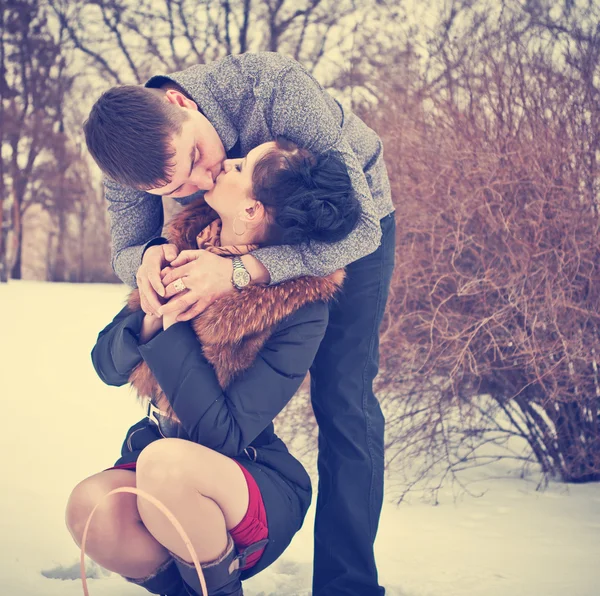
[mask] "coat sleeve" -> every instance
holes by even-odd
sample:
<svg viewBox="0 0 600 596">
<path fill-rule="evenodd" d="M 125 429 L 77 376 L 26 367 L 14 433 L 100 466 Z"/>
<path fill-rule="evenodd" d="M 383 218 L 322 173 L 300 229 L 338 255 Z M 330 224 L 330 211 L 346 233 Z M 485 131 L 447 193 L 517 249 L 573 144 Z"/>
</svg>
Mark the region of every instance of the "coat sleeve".
<svg viewBox="0 0 600 596">
<path fill-rule="evenodd" d="M 140 353 L 154 374 L 190 439 L 229 456 L 238 455 L 268 426 L 293 396 L 302 382 L 317 352 L 328 322 L 328 307 L 324 302 L 307 305 L 283 321 L 267 341 L 252 365 L 224 390 L 219 385 L 214 369 L 204 356 L 195 334 L 188 323 L 177 323 L 139 348 Z"/>
<path fill-rule="evenodd" d="M 131 312 L 126 306 L 116 316 L 111 323 L 100 332 L 91 354 L 93 366 L 101 380 L 108 385 L 121 386 L 127 383 L 131 372 L 142 359 L 139 350 L 139 335 L 145 313 L 141 311 Z"/>
</svg>

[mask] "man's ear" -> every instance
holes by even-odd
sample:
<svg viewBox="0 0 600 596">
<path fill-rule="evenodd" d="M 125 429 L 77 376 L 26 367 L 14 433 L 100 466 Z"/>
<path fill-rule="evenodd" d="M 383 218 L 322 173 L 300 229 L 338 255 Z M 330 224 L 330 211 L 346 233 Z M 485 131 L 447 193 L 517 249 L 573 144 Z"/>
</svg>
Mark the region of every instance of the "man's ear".
<svg viewBox="0 0 600 596">
<path fill-rule="evenodd" d="M 165 97 L 168 102 L 173 105 L 189 109 L 193 109 L 198 110 L 197 105 L 180 92 L 174 89 L 168 89 L 165 93 Z"/>
</svg>

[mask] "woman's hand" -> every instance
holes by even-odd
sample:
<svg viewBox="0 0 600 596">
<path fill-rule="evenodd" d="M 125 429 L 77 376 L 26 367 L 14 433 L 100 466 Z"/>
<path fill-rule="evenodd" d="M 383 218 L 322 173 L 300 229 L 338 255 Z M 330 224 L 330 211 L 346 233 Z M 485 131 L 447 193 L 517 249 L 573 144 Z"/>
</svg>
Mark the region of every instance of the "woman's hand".
<svg viewBox="0 0 600 596">
<path fill-rule="evenodd" d="M 162 320 L 162 326 L 163 330 L 167 330 L 169 327 L 178 322 L 177 319 L 178 315 L 183 311 L 181 310 L 177 310 L 163 315 Z"/>
<path fill-rule="evenodd" d="M 162 318 L 152 315 L 146 314 L 143 320 L 140 334 L 139 338 L 140 344 L 144 344 L 151 340 L 163 327 L 163 323 Z"/>
<path fill-rule="evenodd" d="M 145 313 L 156 315 L 161 306 L 162 302 L 161 298 L 165 297 L 165 289 L 162 283 L 160 273 L 162 267 L 176 259 L 178 252 L 176 245 L 172 244 L 165 244 L 148 247 L 144 254 L 141 265 L 138 270 L 136 276 L 136 280 L 140 295 L 141 307 Z"/>
</svg>

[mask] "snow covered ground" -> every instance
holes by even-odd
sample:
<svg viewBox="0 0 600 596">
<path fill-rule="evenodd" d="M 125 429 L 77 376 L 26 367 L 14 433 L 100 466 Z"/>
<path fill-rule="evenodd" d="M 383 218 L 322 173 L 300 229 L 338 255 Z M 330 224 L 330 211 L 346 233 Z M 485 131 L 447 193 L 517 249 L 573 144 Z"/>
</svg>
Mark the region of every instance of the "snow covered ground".
<svg viewBox="0 0 600 596">
<path fill-rule="evenodd" d="M 79 480 L 112 464 L 117 455 L 126 429 L 142 415 L 130 390 L 107 388 L 96 378 L 88 355 L 98 332 L 120 308 L 126 293 L 120 286 L 53 284 L 34 282 L 13 282 L 0 286 L 0 358 L 3 428 L 0 436 L 4 475 L 0 497 L 0 594 L 15 596 L 75 596 L 83 593 L 80 580 L 50 579 L 78 563 L 79 552 L 64 526 L 64 507 L 71 489 Z M 594 596 L 600 593 L 600 485 L 566 487 L 556 484 L 538 493 L 533 483 L 509 477 L 470 486 L 484 493 L 479 499 L 463 495 L 456 503 L 448 490 L 440 492 L 440 504 L 435 507 L 413 498 L 398 507 L 389 501 L 384 507 L 376 547 L 381 580 L 390 596 Z M 313 510 L 285 555 L 270 568 L 245 584 L 247 596 L 297 596 L 310 594 Z M 91 596 L 141 596 L 147 592 L 124 582 L 120 577 L 97 570 L 97 578 L 89 582 Z"/>
</svg>

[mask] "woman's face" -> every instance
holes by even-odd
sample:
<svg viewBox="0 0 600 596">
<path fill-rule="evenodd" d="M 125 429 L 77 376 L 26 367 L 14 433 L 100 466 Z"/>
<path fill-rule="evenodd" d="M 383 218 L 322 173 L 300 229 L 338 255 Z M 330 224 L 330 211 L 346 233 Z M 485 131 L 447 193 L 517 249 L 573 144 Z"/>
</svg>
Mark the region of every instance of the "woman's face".
<svg viewBox="0 0 600 596">
<path fill-rule="evenodd" d="M 274 142 L 268 142 L 260 145 L 250 151 L 245 158 L 225 160 L 223 164 L 223 169 L 216 179 L 215 186 L 204 194 L 205 201 L 210 206 L 223 218 L 232 220 L 240 214 L 254 199 L 252 189 L 252 178 L 255 164 L 259 161 L 264 154 L 276 146 Z"/>
</svg>

